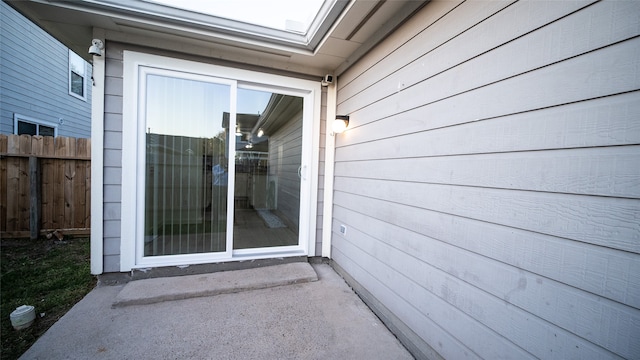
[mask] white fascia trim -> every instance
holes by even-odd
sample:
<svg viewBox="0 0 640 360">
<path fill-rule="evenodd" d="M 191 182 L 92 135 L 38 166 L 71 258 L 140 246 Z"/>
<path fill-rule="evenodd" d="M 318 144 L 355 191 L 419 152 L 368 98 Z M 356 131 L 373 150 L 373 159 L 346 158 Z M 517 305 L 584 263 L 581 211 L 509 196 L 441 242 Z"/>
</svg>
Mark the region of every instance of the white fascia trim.
<svg viewBox="0 0 640 360">
<path fill-rule="evenodd" d="M 325 162 L 324 185 L 323 212 L 322 239 L 322 257 L 331 258 L 333 209 L 334 164 L 335 162 L 335 134 L 332 133 L 332 123 L 336 116 L 337 100 L 337 79 L 334 78 L 333 84 L 329 85 L 327 89 L 327 108 L 325 130 Z"/>
<path fill-rule="evenodd" d="M 103 265 L 104 261 L 103 256 L 103 209 L 104 203 L 103 192 L 103 180 L 104 116 L 105 71 L 105 57 L 93 56 L 93 78 L 96 84 L 92 90 L 91 117 L 91 139 L 92 143 L 91 150 L 91 219 L 90 223 L 91 227 L 90 240 L 90 264 L 91 274 L 96 275 L 102 274 L 104 270 Z"/>
<path fill-rule="evenodd" d="M 137 2 L 145 6 L 132 6 L 137 3 L 126 0 L 111 0 L 105 1 L 83 0 L 74 2 L 56 2 L 52 5 L 62 8 L 106 17 L 120 26 L 129 23 L 137 23 L 143 25 L 148 25 L 157 29 L 166 29 L 165 32 L 170 33 L 176 31 L 208 38 L 200 40 L 210 41 L 215 38 L 245 44 L 262 48 L 267 48 L 306 55 L 313 55 L 319 44 L 313 46 L 319 36 L 312 30 L 313 36 L 309 39 L 307 35 L 250 24 L 211 15 L 199 14 L 158 4 Z M 327 13 L 338 11 L 343 15 L 346 5 L 339 1 L 331 7 Z M 322 35 L 327 38 L 329 33 Z M 323 28 L 320 23 L 318 29 Z M 118 21 L 122 19 L 122 24 Z"/>
<path fill-rule="evenodd" d="M 138 94 L 138 67 L 134 60 L 130 59 L 132 53 L 128 51 L 123 51 L 123 112 L 122 147 L 121 211 L 120 254 L 120 271 L 125 272 L 130 271 L 135 265 L 135 252 L 136 216 L 136 186 L 125 186 L 126 179 L 135 179 L 136 175 L 135 167 L 136 159 L 132 159 L 133 154 L 137 154 L 137 131 L 126 130 L 126 126 L 131 126 L 136 127 L 137 121 L 136 105 Z M 133 167 L 128 164 L 133 161 Z"/>
<path fill-rule="evenodd" d="M 314 40 L 318 42 L 312 47 L 313 55 L 317 55 L 322 48 L 324 44 L 331 36 L 335 30 L 342 22 L 345 16 L 349 13 L 350 9 L 355 5 L 355 1 L 351 0 L 339 11 L 341 11 L 339 15 L 324 34 L 316 40 Z"/>
</svg>

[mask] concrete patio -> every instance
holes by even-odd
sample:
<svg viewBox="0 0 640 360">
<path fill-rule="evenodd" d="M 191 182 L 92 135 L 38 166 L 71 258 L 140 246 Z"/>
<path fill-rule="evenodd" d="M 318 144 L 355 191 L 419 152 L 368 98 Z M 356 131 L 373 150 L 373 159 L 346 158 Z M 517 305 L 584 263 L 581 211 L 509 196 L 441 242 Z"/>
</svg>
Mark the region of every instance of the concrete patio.
<svg viewBox="0 0 640 360">
<path fill-rule="evenodd" d="M 334 270 L 327 264 L 294 263 L 267 267 L 210 274 L 134 281 L 124 285 L 97 287 L 77 304 L 28 350 L 20 359 L 307 359 L 413 359 L 408 352 Z"/>
</svg>

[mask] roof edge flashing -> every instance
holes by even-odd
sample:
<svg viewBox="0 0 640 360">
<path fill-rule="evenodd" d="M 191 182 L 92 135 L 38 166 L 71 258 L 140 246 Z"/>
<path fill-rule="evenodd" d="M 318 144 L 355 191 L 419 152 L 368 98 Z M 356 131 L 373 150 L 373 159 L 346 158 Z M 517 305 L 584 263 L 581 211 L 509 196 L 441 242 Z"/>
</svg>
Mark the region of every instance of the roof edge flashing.
<svg viewBox="0 0 640 360">
<path fill-rule="evenodd" d="M 340 19 L 344 12 L 353 2 L 352 0 L 335 0 L 332 2 L 326 0 L 320 11 L 316 16 L 307 33 L 307 37 L 306 41 L 308 50 L 315 51 L 318 46 L 327 36 L 330 31 Z"/>
</svg>

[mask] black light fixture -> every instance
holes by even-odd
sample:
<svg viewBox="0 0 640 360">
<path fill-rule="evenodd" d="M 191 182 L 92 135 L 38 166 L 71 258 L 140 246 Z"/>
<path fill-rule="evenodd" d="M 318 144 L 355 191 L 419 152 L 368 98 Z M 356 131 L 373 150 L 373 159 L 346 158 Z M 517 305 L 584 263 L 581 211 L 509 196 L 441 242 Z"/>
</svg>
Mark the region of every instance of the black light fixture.
<svg viewBox="0 0 640 360">
<path fill-rule="evenodd" d="M 349 124 L 349 116 L 345 115 L 336 115 L 335 119 L 333 122 L 332 128 L 334 133 L 341 133 L 346 130 Z"/>
</svg>

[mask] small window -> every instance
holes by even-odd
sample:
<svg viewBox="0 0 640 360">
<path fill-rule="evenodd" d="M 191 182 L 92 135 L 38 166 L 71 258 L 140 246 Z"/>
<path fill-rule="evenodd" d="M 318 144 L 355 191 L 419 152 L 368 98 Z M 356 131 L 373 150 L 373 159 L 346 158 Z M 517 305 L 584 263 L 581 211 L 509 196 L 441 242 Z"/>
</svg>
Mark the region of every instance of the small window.
<svg viewBox="0 0 640 360">
<path fill-rule="evenodd" d="M 87 63 L 79 56 L 69 49 L 69 94 L 82 100 L 86 101 L 87 73 Z"/>
<path fill-rule="evenodd" d="M 54 137 L 57 136 L 57 124 L 49 122 L 43 121 L 28 117 L 17 114 L 14 114 L 14 133 L 18 135 L 24 135 L 22 134 L 33 135 L 50 136 Z"/>
</svg>

